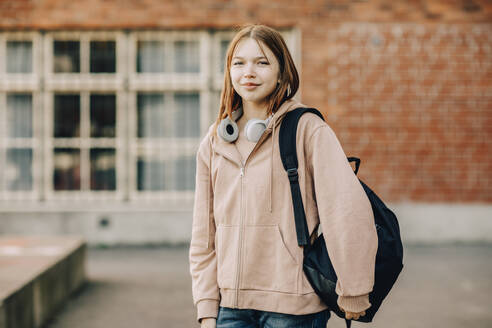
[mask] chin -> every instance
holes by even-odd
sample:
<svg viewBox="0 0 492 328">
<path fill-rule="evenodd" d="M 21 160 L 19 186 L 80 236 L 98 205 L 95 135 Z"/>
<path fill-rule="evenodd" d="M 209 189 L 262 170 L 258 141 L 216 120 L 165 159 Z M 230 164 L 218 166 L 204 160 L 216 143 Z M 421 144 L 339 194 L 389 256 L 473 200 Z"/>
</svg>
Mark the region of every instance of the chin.
<svg viewBox="0 0 492 328">
<path fill-rule="evenodd" d="M 261 98 L 253 97 L 244 97 L 242 98 L 243 102 L 248 102 L 258 104 L 264 103 L 266 99 L 266 97 Z"/>
<path fill-rule="evenodd" d="M 256 103 L 261 103 L 265 101 L 267 97 L 267 95 L 259 95 L 244 93 L 246 94 L 240 95 L 243 100 L 246 101 Z"/>
</svg>

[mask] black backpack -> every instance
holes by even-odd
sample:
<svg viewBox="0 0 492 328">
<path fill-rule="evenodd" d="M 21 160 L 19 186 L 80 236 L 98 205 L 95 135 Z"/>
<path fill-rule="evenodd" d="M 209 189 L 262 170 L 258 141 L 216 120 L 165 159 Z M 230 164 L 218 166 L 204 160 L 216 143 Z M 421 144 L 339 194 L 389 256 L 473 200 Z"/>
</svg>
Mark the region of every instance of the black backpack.
<svg viewBox="0 0 492 328">
<path fill-rule="evenodd" d="M 282 121 L 279 135 L 280 153 L 283 165 L 290 180 L 298 245 L 304 248 L 303 269 L 312 287 L 331 311 L 341 318 L 345 318 L 345 314 L 339 308 L 337 302 L 338 296 L 335 291 L 337 277 L 327 251 L 324 239 L 321 233 L 311 246 L 298 180 L 298 161 L 296 147 L 296 134 L 298 121 L 303 114 L 307 112 L 315 113 L 324 120 L 322 114 L 314 108 L 298 108 L 287 113 Z M 365 315 L 356 320 L 362 322 L 371 322 L 382 302 L 389 292 L 403 268 L 403 248 L 400 235 L 399 225 L 395 215 L 366 184 L 359 180 L 369 199 L 373 210 L 378 238 L 378 247 L 375 266 L 375 280 L 373 289 L 369 296 L 371 307 L 367 309 Z M 361 159 L 353 157 L 347 157 L 349 162 L 356 161 L 355 175 L 357 174 Z M 346 319 L 346 326 L 350 327 L 351 321 Z"/>
</svg>

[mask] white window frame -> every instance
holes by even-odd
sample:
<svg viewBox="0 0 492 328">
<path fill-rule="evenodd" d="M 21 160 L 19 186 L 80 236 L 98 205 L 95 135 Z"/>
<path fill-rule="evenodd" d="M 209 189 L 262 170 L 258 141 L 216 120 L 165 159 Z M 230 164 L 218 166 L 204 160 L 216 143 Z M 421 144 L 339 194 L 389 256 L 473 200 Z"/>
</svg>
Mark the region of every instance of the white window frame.
<svg viewBox="0 0 492 328">
<path fill-rule="evenodd" d="M 23 201 L 30 200 L 39 205 L 39 209 L 86 209 L 84 204 L 101 204 L 99 208 L 112 208 L 116 205 L 136 209 L 143 205 L 170 210 L 181 210 L 193 205 L 194 190 L 178 191 L 137 191 L 137 157 L 148 149 L 148 157 L 171 159 L 173 155 L 195 155 L 201 138 L 206 134 L 210 124 L 217 118 L 219 97 L 223 82 L 223 74 L 220 70 L 220 40 L 230 40 L 235 32 L 230 30 L 146 31 L 120 31 L 90 31 L 0 32 L 0 58 L 5 58 L 7 40 L 23 40 L 32 41 L 32 73 L 6 73 L 5 60 L 0 60 L 0 123 L 5 121 L 7 92 L 32 93 L 33 107 L 33 138 L 28 140 L 8 140 L 0 135 L 0 156 L 5 156 L 5 148 L 10 145 L 29 145 L 33 150 L 33 191 L 0 192 L 0 201 L 12 199 L 19 200 L 19 205 L 6 206 L 16 211 L 26 211 Z M 174 92 L 195 92 L 199 94 L 200 104 L 200 138 L 137 138 L 137 96 L 139 92 L 155 92 L 164 94 L 166 101 L 172 101 Z M 115 191 L 84 190 L 70 191 L 57 191 L 53 190 L 54 158 L 54 146 L 72 145 L 81 150 L 81 162 L 84 172 L 90 172 L 89 150 L 91 146 L 107 146 L 116 150 L 116 173 L 117 179 Z M 59 93 L 73 93 L 81 95 L 81 133 L 85 126 L 90 134 L 89 97 L 90 93 L 110 93 L 116 95 L 116 138 L 53 138 L 54 110 L 54 95 Z M 138 40 L 151 40 L 164 41 L 166 51 L 173 51 L 174 41 L 199 40 L 200 68 L 199 73 L 174 73 L 172 69 L 163 73 L 137 73 L 137 44 Z M 71 40 L 80 42 L 80 73 L 53 73 L 54 51 L 53 40 Z M 90 44 L 92 40 L 103 41 L 107 40 L 116 41 L 116 73 L 90 73 Z M 300 29 L 294 28 L 281 31 L 288 45 L 300 74 L 301 49 Z M 90 179 L 82 179 L 81 184 L 90 184 Z M 174 67 L 173 62 L 168 62 L 167 67 Z M 31 205 L 30 210 L 36 209 Z"/>
<path fill-rule="evenodd" d="M 123 107 L 124 101 L 124 91 L 106 90 L 64 90 L 46 92 L 44 101 L 47 109 L 45 117 L 45 132 L 44 139 L 46 140 L 44 150 L 45 160 L 46 164 L 44 174 L 46 178 L 44 191 L 47 200 L 87 200 L 96 201 L 121 200 L 124 198 L 125 184 L 124 176 L 126 175 L 125 156 L 125 151 L 126 137 L 124 131 Z M 80 97 L 80 136 L 73 138 L 53 138 L 54 118 L 54 97 L 58 94 L 78 94 Z M 90 138 L 90 94 L 114 94 L 116 98 L 116 129 L 114 138 Z M 81 190 L 54 190 L 53 180 L 54 168 L 54 148 L 71 148 L 80 149 L 81 177 Z M 90 190 L 90 148 L 114 148 L 116 153 L 116 189 L 111 191 L 107 190 Z"/>
<path fill-rule="evenodd" d="M 124 149 L 127 141 L 125 129 L 125 79 L 127 72 L 125 61 L 126 37 L 123 31 L 59 31 L 46 33 L 45 37 L 44 52 L 46 63 L 44 74 L 46 82 L 45 86 L 44 101 L 46 112 L 44 123 L 46 128 L 44 136 L 45 142 L 44 152 L 46 166 L 44 172 L 45 181 L 44 186 L 44 193 L 48 201 L 61 200 L 104 202 L 108 200 L 121 200 L 125 199 L 126 182 L 125 178 L 127 166 L 125 164 L 126 153 Z M 80 95 L 80 128 L 81 134 L 79 138 L 53 138 L 54 110 L 54 100 L 55 94 L 72 93 Z M 81 190 L 55 190 L 53 184 L 54 164 L 54 148 L 66 146 L 80 149 L 81 173 Z M 115 138 L 90 138 L 90 94 L 114 94 L 116 98 L 116 133 Z M 92 146 L 114 148 L 116 152 L 116 190 L 90 190 L 90 150 Z M 80 73 L 53 73 L 54 56 L 53 44 L 55 40 L 80 41 Z M 116 73 L 90 73 L 90 41 L 116 41 Z"/>
<path fill-rule="evenodd" d="M 129 52 L 127 65 L 130 69 L 129 74 L 129 103 L 128 117 L 129 127 L 129 161 L 130 169 L 128 170 L 130 199 L 137 202 L 158 200 L 162 205 L 178 208 L 182 206 L 190 206 L 194 198 L 194 190 L 178 191 L 137 191 L 137 163 L 139 155 L 145 153 L 148 158 L 163 159 L 170 159 L 170 156 L 178 156 L 183 155 L 194 156 L 198 148 L 199 141 L 205 134 L 211 123 L 210 106 L 211 82 L 210 73 L 210 46 L 211 38 L 210 33 L 203 31 L 138 31 L 129 34 Z M 172 102 L 174 92 L 195 92 L 199 94 L 200 108 L 200 138 L 157 138 L 141 139 L 137 138 L 137 97 L 140 92 L 154 92 L 164 94 L 165 103 Z M 163 41 L 167 50 L 172 52 L 174 41 L 199 41 L 200 56 L 200 69 L 198 73 L 176 73 L 172 72 L 154 73 L 136 73 L 137 51 L 137 42 L 141 40 Z M 173 62 L 168 62 L 166 67 L 173 67 Z"/>
<path fill-rule="evenodd" d="M 43 61 L 42 57 L 38 55 L 42 46 L 42 37 L 40 32 L 4 32 L 0 34 L 0 90 L 6 90 L 11 91 L 16 90 L 20 91 L 31 90 L 39 90 L 39 79 L 42 69 Z M 6 63 L 7 47 L 7 41 L 32 41 L 32 73 L 7 73 Z"/>
<path fill-rule="evenodd" d="M 37 200 L 40 196 L 39 190 L 42 182 L 41 178 L 42 159 L 41 148 L 42 144 L 41 131 L 42 126 L 40 123 L 43 117 L 42 104 L 40 100 L 40 75 L 43 63 L 42 58 L 38 55 L 42 46 L 42 38 L 41 33 L 30 31 L 13 31 L 0 33 L 0 76 L 0 165 L 6 163 L 6 152 L 7 148 L 28 148 L 32 149 L 32 166 L 31 170 L 33 181 L 32 190 L 28 191 L 11 191 L 0 188 L 0 200 L 21 203 L 27 200 Z M 7 116 L 7 95 L 11 93 L 21 93 L 30 94 L 32 98 L 32 138 L 7 138 L 6 132 Z M 6 61 L 7 49 L 7 41 L 28 41 L 32 42 L 32 72 L 28 73 L 7 73 Z"/>
<path fill-rule="evenodd" d="M 38 109 L 40 102 L 39 93 L 32 90 L 16 91 L 0 92 L 0 164 L 1 168 L 6 162 L 6 151 L 10 148 L 28 148 L 32 149 L 32 162 L 31 166 L 32 182 L 32 189 L 28 191 L 21 190 L 17 191 L 5 190 L 0 187 L 0 200 L 18 201 L 21 202 L 25 200 L 35 200 L 39 198 L 39 193 L 41 182 L 41 166 L 42 160 L 41 155 L 41 137 L 40 124 L 36 124 L 42 120 L 42 113 Z M 8 138 L 6 125 L 7 121 L 6 117 L 7 113 L 7 94 L 15 93 L 30 94 L 32 98 L 32 138 Z M 4 182 L 4 176 L 0 181 Z"/>
<path fill-rule="evenodd" d="M 169 90 L 188 91 L 206 89 L 208 83 L 209 67 L 207 60 L 209 59 L 209 43 L 210 35 L 205 31 L 137 31 L 129 34 L 128 55 L 127 67 L 129 68 L 129 76 L 130 90 Z M 175 41 L 199 41 L 200 72 L 196 73 L 176 73 L 172 72 L 154 73 L 136 73 L 137 51 L 137 41 L 164 41 L 166 51 L 173 53 Z M 166 67 L 173 67 L 173 56 L 168 57 Z"/>
<path fill-rule="evenodd" d="M 121 31 L 90 31 L 86 32 L 82 31 L 59 31 L 46 33 L 44 45 L 44 52 L 45 64 L 44 75 L 46 83 L 46 90 L 99 90 L 103 89 L 108 90 L 118 90 L 123 89 L 127 68 L 125 64 L 125 54 L 126 42 L 125 33 Z M 54 57 L 53 46 L 55 40 L 80 41 L 80 73 L 53 73 Z M 116 41 L 116 73 L 90 73 L 90 41 Z"/>
</svg>

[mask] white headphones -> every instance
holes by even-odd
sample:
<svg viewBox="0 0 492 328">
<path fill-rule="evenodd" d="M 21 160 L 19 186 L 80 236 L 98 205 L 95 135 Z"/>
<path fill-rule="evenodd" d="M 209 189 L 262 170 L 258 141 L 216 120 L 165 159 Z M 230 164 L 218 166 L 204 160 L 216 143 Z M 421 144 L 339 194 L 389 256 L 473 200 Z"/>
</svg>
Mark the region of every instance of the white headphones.
<svg viewBox="0 0 492 328">
<path fill-rule="evenodd" d="M 239 133 L 239 129 L 236 122 L 243 114 L 243 110 L 241 106 L 238 109 L 232 112 L 233 121 L 228 117 L 224 118 L 220 123 L 217 130 L 218 135 L 226 142 L 234 142 L 238 137 Z M 273 116 L 272 113 L 267 119 L 263 120 L 255 118 L 250 119 L 247 123 L 244 128 L 244 133 L 249 141 L 253 142 L 257 142 L 265 130 Z"/>
</svg>

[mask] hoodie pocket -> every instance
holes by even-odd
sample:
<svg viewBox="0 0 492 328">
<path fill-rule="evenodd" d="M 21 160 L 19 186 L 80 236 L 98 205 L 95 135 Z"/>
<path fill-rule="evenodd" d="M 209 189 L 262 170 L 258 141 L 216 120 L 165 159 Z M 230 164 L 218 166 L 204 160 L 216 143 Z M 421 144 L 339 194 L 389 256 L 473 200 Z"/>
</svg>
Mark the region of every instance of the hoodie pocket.
<svg viewBox="0 0 492 328">
<path fill-rule="evenodd" d="M 231 289 L 235 288 L 234 283 L 234 275 L 236 271 L 238 243 L 238 238 L 239 226 L 226 225 L 218 224 L 215 237 L 217 264 L 217 281 L 219 288 L 227 288 Z"/>
<path fill-rule="evenodd" d="M 297 293 L 298 289 L 298 281 L 299 265 L 294 257 L 285 244 L 284 240 L 278 225 L 255 225 L 253 226 L 245 226 L 245 235 L 243 256 L 244 260 L 241 276 L 241 283 L 240 288 L 247 289 L 265 290 L 289 293 Z"/>
</svg>

